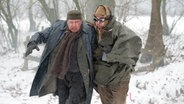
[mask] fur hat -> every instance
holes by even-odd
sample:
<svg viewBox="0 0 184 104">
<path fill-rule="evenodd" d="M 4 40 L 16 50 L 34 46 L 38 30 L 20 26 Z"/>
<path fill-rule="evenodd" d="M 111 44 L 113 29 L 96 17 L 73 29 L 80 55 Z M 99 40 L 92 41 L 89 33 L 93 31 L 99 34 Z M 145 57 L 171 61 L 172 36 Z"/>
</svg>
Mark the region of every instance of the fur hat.
<svg viewBox="0 0 184 104">
<path fill-rule="evenodd" d="M 70 19 L 82 19 L 82 15 L 80 11 L 78 10 L 72 10 L 68 12 L 67 15 L 67 20 Z"/>
<path fill-rule="evenodd" d="M 95 18 L 96 17 L 98 16 L 107 18 L 111 17 L 112 13 L 111 15 L 111 11 L 109 7 L 105 5 L 99 5 L 96 9 L 95 13 L 94 14 Z"/>
</svg>

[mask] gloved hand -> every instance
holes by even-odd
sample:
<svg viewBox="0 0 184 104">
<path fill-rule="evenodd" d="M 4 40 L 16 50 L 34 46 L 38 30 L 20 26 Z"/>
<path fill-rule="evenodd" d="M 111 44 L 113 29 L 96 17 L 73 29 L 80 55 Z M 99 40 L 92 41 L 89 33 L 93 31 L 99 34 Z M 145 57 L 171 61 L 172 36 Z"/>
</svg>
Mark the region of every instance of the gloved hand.
<svg viewBox="0 0 184 104">
<path fill-rule="evenodd" d="M 103 51 L 102 53 L 102 49 L 103 48 L 99 47 L 95 49 L 97 50 L 94 51 L 94 53 L 93 57 L 95 61 L 101 60 L 102 59 Z"/>
<path fill-rule="evenodd" d="M 110 52 L 112 50 L 112 46 L 108 45 L 106 46 L 105 46 L 102 48 L 103 52 L 107 53 L 106 54 Z"/>
<path fill-rule="evenodd" d="M 28 43 L 27 48 L 25 55 L 26 58 L 29 54 L 31 54 L 34 49 L 36 49 L 38 52 L 40 50 L 36 43 L 36 42 L 33 41 L 33 42 Z"/>
</svg>

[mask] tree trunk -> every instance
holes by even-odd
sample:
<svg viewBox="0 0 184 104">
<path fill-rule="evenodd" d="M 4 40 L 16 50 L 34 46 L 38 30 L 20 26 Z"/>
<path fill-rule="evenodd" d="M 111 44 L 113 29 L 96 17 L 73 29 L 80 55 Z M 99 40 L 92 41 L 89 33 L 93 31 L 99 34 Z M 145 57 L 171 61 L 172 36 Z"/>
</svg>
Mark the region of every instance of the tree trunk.
<svg viewBox="0 0 184 104">
<path fill-rule="evenodd" d="M 17 51 L 18 45 L 18 31 L 14 24 L 13 23 L 13 19 L 12 14 L 10 10 L 10 0 L 6 0 L 5 2 L 4 0 L 4 3 L 1 3 L 3 1 L 0 1 L 0 11 L 1 9 L 2 15 L 0 16 L 4 15 L 4 17 L 2 17 L 6 23 L 8 27 L 8 32 L 9 32 L 7 37 L 9 37 L 9 39 L 8 43 L 10 43 L 12 48 L 16 51 Z M 2 4 L 6 4 L 4 5 Z M 6 5 L 6 7 L 4 6 Z"/>
<path fill-rule="evenodd" d="M 52 7 L 49 7 L 49 6 L 46 2 L 45 0 L 38 0 L 41 4 L 42 5 L 42 9 L 47 19 L 51 24 L 58 19 L 59 19 L 58 8 L 58 1 L 56 0 L 52 0 L 54 1 L 51 0 L 51 1 Z"/>
<path fill-rule="evenodd" d="M 144 63 L 152 61 L 151 65 L 153 68 L 153 69 L 160 66 L 161 65 L 163 65 L 164 50 L 163 37 L 162 39 L 163 31 L 163 30 L 161 22 L 160 10 L 161 0 L 152 0 L 152 4 L 151 19 L 149 32 L 148 37 L 145 48 L 144 48 L 141 59 L 141 62 L 145 62 Z"/>
<path fill-rule="evenodd" d="M 29 31 L 35 31 L 36 29 L 36 23 L 33 18 L 32 9 L 32 4 L 33 6 L 32 1 L 33 0 L 30 0 L 29 5 L 28 15 L 29 15 L 30 26 Z"/>
<path fill-rule="evenodd" d="M 169 27 L 167 22 L 167 18 L 166 7 L 166 0 L 162 0 L 162 13 L 163 27 L 163 35 L 168 35 L 166 36 L 170 35 L 169 31 Z"/>
<path fill-rule="evenodd" d="M 77 10 L 81 11 L 81 9 L 79 8 L 81 8 L 79 4 L 79 0 L 73 0 L 74 4 L 75 3 Z"/>
</svg>

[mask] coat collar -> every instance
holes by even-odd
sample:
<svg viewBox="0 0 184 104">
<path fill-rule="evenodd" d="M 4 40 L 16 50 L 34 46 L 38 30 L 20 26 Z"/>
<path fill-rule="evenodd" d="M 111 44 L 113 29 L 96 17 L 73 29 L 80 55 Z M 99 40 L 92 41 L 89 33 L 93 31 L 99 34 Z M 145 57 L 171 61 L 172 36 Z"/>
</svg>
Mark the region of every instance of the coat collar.
<svg viewBox="0 0 184 104">
<path fill-rule="evenodd" d="M 114 26 L 115 22 L 116 22 L 116 18 L 114 16 L 110 22 L 109 20 L 109 22 L 105 28 L 106 29 L 110 31 Z"/>
</svg>

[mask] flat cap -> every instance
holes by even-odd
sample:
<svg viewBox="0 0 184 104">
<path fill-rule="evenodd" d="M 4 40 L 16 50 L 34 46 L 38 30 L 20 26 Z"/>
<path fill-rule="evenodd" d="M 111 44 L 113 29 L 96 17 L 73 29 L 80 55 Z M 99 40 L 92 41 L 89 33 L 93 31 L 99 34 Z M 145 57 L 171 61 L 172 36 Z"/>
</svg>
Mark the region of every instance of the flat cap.
<svg viewBox="0 0 184 104">
<path fill-rule="evenodd" d="M 80 11 L 78 10 L 72 10 L 68 12 L 67 15 L 67 20 L 70 19 L 82 19 L 82 15 Z"/>
</svg>

